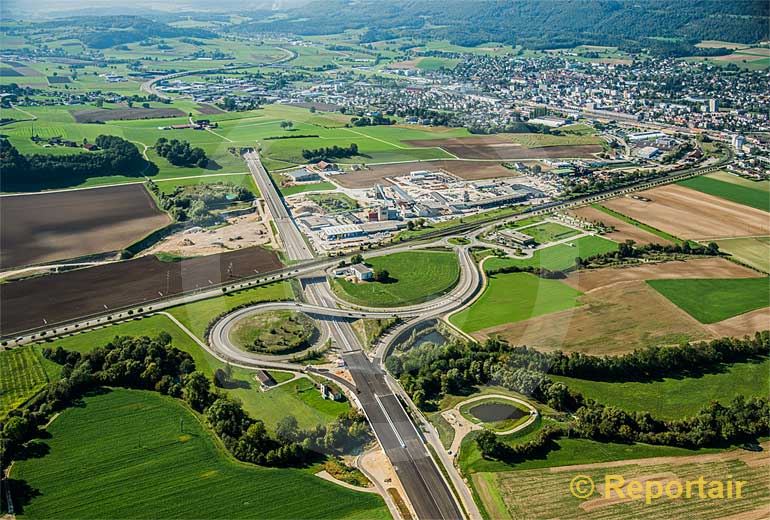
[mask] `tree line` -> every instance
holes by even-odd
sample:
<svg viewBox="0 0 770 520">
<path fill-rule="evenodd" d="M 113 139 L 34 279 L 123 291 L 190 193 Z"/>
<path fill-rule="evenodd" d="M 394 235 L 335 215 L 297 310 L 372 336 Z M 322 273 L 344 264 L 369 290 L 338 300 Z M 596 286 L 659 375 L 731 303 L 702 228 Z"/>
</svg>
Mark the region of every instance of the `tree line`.
<svg viewBox="0 0 770 520">
<path fill-rule="evenodd" d="M 23 155 L 6 138 L 0 138 L 0 186 L 3 191 L 29 189 L 41 186 L 50 187 L 66 186 L 80 183 L 92 176 L 107 176 L 116 175 L 139 176 L 151 169 L 153 165 L 144 159 L 134 144 L 117 136 L 101 135 L 94 140 L 98 151 L 61 155 L 41 154 Z"/>
<path fill-rule="evenodd" d="M 162 332 L 157 337 L 118 337 L 104 346 L 83 354 L 58 348 L 45 348 L 42 353 L 46 358 L 62 365 L 60 378 L 50 383 L 22 408 L 12 411 L 2 425 L 0 439 L 5 447 L 3 466 L 24 452 L 26 443 L 41 435 L 41 428 L 56 413 L 76 404 L 89 393 L 104 387 L 114 386 L 154 391 L 183 400 L 204 417 L 206 422 L 235 457 L 245 462 L 271 466 L 303 465 L 317 456 L 319 452 L 342 452 L 362 445 L 371 440 L 369 428 L 363 415 L 352 409 L 340 415 L 334 422 L 305 431 L 298 429 L 296 418 L 288 416 L 280 422 L 275 435 L 269 433 L 261 420 L 250 417 L 239 402 L 216 389 L 206 375 L 197 371 L 192 356 L 173 347 L 169 333 Z"/>
</svg>

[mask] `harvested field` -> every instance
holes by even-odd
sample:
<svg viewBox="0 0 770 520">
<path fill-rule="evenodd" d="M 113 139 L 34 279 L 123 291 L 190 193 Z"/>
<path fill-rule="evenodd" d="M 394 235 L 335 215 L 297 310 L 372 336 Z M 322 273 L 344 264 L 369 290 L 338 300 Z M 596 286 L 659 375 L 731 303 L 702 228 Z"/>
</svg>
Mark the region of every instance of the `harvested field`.
<svg viewBox="0 0 770 520">
<path fill-rule="evenodd" d="M 95 108 L 97 109 L 78 110 L 70 112 L 77 123 L 82 123 L 105 122 L 115 120 L 129 120 L 148 119 L 178 117 L 186 115 L 184 112 L 176 108 L 133 108 L 103 109 Z"/>
<path fill-rule="evenodd" d="M 711 336 L 700 323 L 659 294 L 642 281 L 631 281 L 597 289 L 578 298 L 581 306 L 571 309 L 536 317 L 525 321 L 506 324 L 482 330 L 473 334 L 478 339 L 496 335 L 506 339 L 511 345 L 526 345 L 544 350 L 578 351 L 595 355 L 622 354 L 644 346 L 677 343 L 684 339 L 691 340 L 707 339 Z"/>
<path fill-rule="evenodd" d="M 412 146 L 421 147 L 439 147 L 451 154 L 463 159 L 502 160 L 533 160 L 551 158 L 587 158 L 603 150 L 600 145 L 562 145 L 532 148 L 524 147 L 501 136 L 475 136 L 471 137 L 419 140 L 409 140 L 404 142 Z"/>
<path fill-rule="evenodd" d="M 571 273 L 565 281 L 569 285 L 582 292 L 589 292 L 596 289 L 619 283 L 660 279 L 709 278 L 725 279 L 730 278 L 754 278 L 763 277 L 760 273 L 748 268 L 738 265 L 723 258 L 707 257 L 705 258 L 696 258 L 685 261 L 676 261 L 627 267 L 582 270 Z"/>
<path fill-rule="evenodd" d="M 49 76 L 48 75 L 47 80 L 49 84 L 66 84 L 71 82 L 70 78 L 67 76 Z"/>
<path fill-rule="evenodd" d="M 152 231 L 171 223 L 170 217 L 159 210 L 147 190 L 140 183 L 122 186 L 3 197 L 0 202 L 0 267 L 6 268 L 79 257 L 90 254 L 119 250 L 144 237 Z"/>
<path fill-rule="evenodd" d="M 201 103 L 199 103 L 196 109 L 202 114 L 207 115 L 212 115 L 224 113 L 224 111 L 213 105 Z"/>
<path fill-rule="evenodd" d="M 651 288 L 645 281 L 655 279 L 716 278 L 747 278 L 762 277 L 759 273 L 721 258 L 698 258 L 689 260 L 620 268 L 610 268 L 578 271 L 569 275 L 565 283 L 586 294 L 578 298 L 579 307 L 536 317 L 525 321 L 506 324 L 481 330 L 473 335 L 480 338 L 499 335 L 513 344 L 524 344 L 546 350 L 559 349 L 597 354 L 617 354 L 631 351 L 635 348 L 651 345 L 677 343 L 683 339 L 697 340 L 728 335 L 744 336 L 767 328 L 767 319 L 762 320 L 759 311 L 740 316 L 709 325 L 703 325 Z"/>
<path fill-rule="evenodd" d="M 726 336 L 739 337 L 749 334 L 755 331 L 767 330 L 770 319 L 770 308 L 763 308 L 742 314 L 713 324 L 707 325 L 707 329 L 716 337 L 722 337 Z"/>
<path fill-rule="evenodd" d="M 747 237 L 743 238 L 736 238 L 716 241 L 721 251 L 729 253 L 735 258 L 740 261 L 764 272 L 770 273 L 770 237 Z"/>
<path fill-rule="evenodd" d="M 627 240 L 632 240 L 638 244 L 647 244 L 651 243 L 664 244 L 672 244 L 672 242 L 657 236 L 634 225 L 619 219 L 590 206 L 586 206 L 572 211 L 579 218 L 592 222 L 600 221 L 607 226 L 611 226 L 615 229 L 613 232 L 604 234 L 603 236 L 617 242 L 621 243 Z"/>
<path fill-rule="evenodd" d="M 356 171 L 332 177 L 333 181 L 346 188 L 356 189 L 371 188 L 376 184 L 386 182 L 387 178 L 403 176 L 418 170 L 443 170 L 462 179 L 473 180 L 521 176 L 517 171 L 506 168 L 497 162 L 475 161 L 438 160 L 438 161 L 409 162 L 403 163 L 371 166 L 366 170 Z"/>
<path fill-rule="evenodd" d="M 697 240 L 705 240 L 745 236 L 770 236 L 770 214 L 765 212 L 677 185 L 667 185 L 637 194 L 652 200 L 647 202 L 627 197 L 618 198 L 602 203 L 607 207 L 639 221 L 678 237 Z"/>
<path fill-rule="evenodd" d="M 165 295 L 174 294 L 254 274 L 255 270 L 265 272 L 277 269 L 283 266 L 274 252 L 255 247 L 214 255 L 193 258 L 175 262 L 162 262 L 151 256 L 53 275 L 34 278 L 4 284 L 0 301 L 0 333 L 4 336 L 42 325 L 44 318 L 51 324 L 104 311 L 104 306 L 115 308 L 152 301 L 160 296 L 159 291 Z"/>
</svg>

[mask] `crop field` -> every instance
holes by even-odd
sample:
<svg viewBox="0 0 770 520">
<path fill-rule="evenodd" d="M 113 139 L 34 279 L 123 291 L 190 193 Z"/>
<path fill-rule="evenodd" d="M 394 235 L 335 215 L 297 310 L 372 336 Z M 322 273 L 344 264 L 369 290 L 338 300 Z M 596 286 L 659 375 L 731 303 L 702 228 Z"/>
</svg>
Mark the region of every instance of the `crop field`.
<svg viewBox="0 0 770 520">
<path fill-rule="evenodd" d="M 572 211 L 576 216 L 589 222 L 600 222 L 607 226 L 611 226 L 614 230 L 603 235 L 603 236 L 619 243 L 623 243 L 627 240 L 632 240 L 638 244 L 648 244 L 652 243 L 663 244 L 672 244 L 671 240 L 663 238 L 650 231 L 643 229 L 632 223 L 627 221 L 616 215 L 611 214 L 609 210 L 603 211 L 595 206 L 585 206 Z"/>
<path fill-rule="evenodd" d="M 566 158 L 590 158 L 594 154 L 602 151 L 601 145 L 595 144 L 569 144 L 577 136 L 563 137 L 563 144 L 554 144 L 553 140 L 545 141 L 545 145 L 541 144 L 536 147 L 527 147 L 536 143 L 536 137 L 524 138 L 530 134 L 511 134 L 517 136 L 518 142 L 508 136 L 480 136 L 425 140 L 419 139 L 410 139 L 406 141 L 409 145 L 419 147 L 439 147 L 456 158 L 470 159 L 527 160 Z"/>
<path fill-rule="evenodd" d="M 648 282 L 652 287 L 688 313 L 702 323 L 709 324 L 724 320 L 754 310 L 770 306 L 770 277 L 761 278 L 723 279 L 652 280 Z"/>
<path fill-rule="evenodd" d="M 767 328 L 767 319 L 759 310 L 757 315 L 746 314 L 706 327 L 649 286 L 644 280 L 656 280 L 704 278 L 756 278 L 759 273 L 721 258 L 703 258 L 679 262 L 670 262 L 621 268 L 581 270 L 570 273 L 564 283 L 585 294 L 578 297 L 578 307 L 532 318 L 527 320 L 490 327 L 473 333 L 476 337 L 499 336 L 514 344 L 524 344 L 544 350 L 558 349 L 603 355 L 629 352 L 636 348 L 654 345 L 677 344 L 681 341 L 709 339 L 715 337 L 750 334 Z"/>
<path fill-rule="evenodd" d="M 552 379 L 563 382 L 576 391 L 603 404 L 615 406 L 628 411 L 647 411 L 657 418 L 673 420 L 696 415 L 709 401 L 717 401 L 727 407 L 735 396 L 758 397 L 767 396 L 770 389 L 768 378 L 770 371 L 770 360 L 765 359 L 761 361 L 724 365 L 719 372 L 699 375 L 670 378 L 647 382 L 613 382 L 595 381 L 552 375 Z"/>
<path fill-rule="evenodd" d="M 512 265 L 525 267 L 526 266 L 541 267 L 551 270 L 568 270 L 575 266 L 575 257 L 587 258 L 591 256 L 616 250 L 618 246 L 616 242 L 597 236 L 584 236 L 569 242 L 536 250 L 531 258 L 520 259 L 512 258 L 491 258 L 484 263 L 484 267 L 487 272 L 503 267 Z"/>
<path fill-rule="evenodd" d="M 459 280 L 460 270 L 456 255 L 452 252 L 434 251 L 412 251 L 391 254 L 364 260 L 376 271 L 381 269 L 389 271 L 390 280 L 383 282 L 374 281 L 355 283 L 342 279 L 333 279 L 332 286 L 338 296 L 354 304 L 378 307 L 390 307 L 414 304 L 428 300 L 450 290 Z"/>
<path fill-rule="evenodd" d="M 5 268 L 73 258 L 96 253 L 119 250 L 142 238 L 151 232 L 170 223 L 172 219 L 158 209 L 148 191 L 140 184 L 93 189 L 3 197 L 0 204 L 0 265 Z"/>
<path fill-rule="evenodd" d="M 73 119 L 78 123 L 85 123 L 104 122 L 117 120 L 157 119 L 164 118 L 181 117 L 186 114 L 177 108 L 132 108 L 127 107 L 123 108 L 106 109 L 102 108 L 79 110 L 72 110 Z"/>
<path fill-rule="evenodd" d="M 381 498 L 373 494 L 356 492 L 319 479 L 307 471 L 291 469 L 269 469 L 234 461 L 192 412 L 179 401 L 151 392 L 117 389 L 85 398 L 83 407 L 69 408 L 49 426 L 48 454 L 18 462 L 13 468 L 11 486 L 25 518 L 137 518 L 152 517 L 175 518 L 208 517 L 246 518 L 388 518 Z"/>
<path fill-rule="evenodd" d="M 770 193 L 770 180 L 765 180 L 757 181 L 740 177 L 740 176 L 721 170 L 706 175 L 705 178 L 713 179 L 745 187 Z"/>
<path fill-rule="evenodd" d="M 22 404 L 45 386 L 48 382 L 48 377 L 41 361 L 40 353 L 31 348 L 16 348 L 18 349 L 0 351 L 0 419 L 4 418 L 9 412 Z"/>
<path fill-rule="evenodd" d="M 760 270 L 766 273 L 770 273 L 770 237 L 748 237 L 746 238 L 737 238 L 718 240 L 717 243 L 721 251 L 728 253 L 741 262 Z"/>
<path fill-rule="evenodd" d="M 770 498 L 770 473 L 766 472 L 767 454 L 737 450 L 716 454 L 625 460 L 621 463 L 584 465 L 545 469 L 478 474 L 472 479 L 488 512 L 493 518 L 507 519 L 523 517 L 572 519 L 577 518 L 597 519 L 654 518 L 696 518 L 708 520 L 722 518 L 763 518 L 767 510 L 767 503 Z M 717 500 L 697 497 L 697 490 L 692 498 L 675 499 L 661 498 L 646 504 L 644 500 L 625 499 L 614 493 L 604 498 L 601 489 L 606 474 L 622 475 L 627 480 L 645 481 L 655 480 L 664 485 L 670 481 L 724 480 L 745 481 L 742 498 Z M 597 483 L 596 493 L 583 501 L 569 493 L 570 481 L 577 475 L 587 475 Z"/>
<path fill-rule="evenodd" d="M 678 184 L 701 192 L 728 200 L 760 210 L 770 212 L 770 193 L 762 189 L 758 189 L 735 183 L 728 182 L 708 177 L 700 176 L 678 182 Z"/>
<path fill-rule="evenodd" d="M 756 209 L 678 185 L 668 185 L 639 193 L 640 196 L 650 199 L 651 203 L 626 197 L 609 200 L 602 204 L 608 208 L 674 236 L 684 239 L 708 240 L 747 236 L 770 236 L 770 220 L 767 212 Z"/>
<path fill-rule="evenodd" d="M 579 305 L 577 300 L 580 292 L 559 281 L 543 279 L 528 273 L 497 274 L 489 278 L 488 284 L 481 296 L 469 307 L 451 317 L 450 321 L 456 326 L 468 333 L 474 332 L 504 324 L 517 322 L 538 316 L 572 308 Z"/>
<path fill-rule="evenodd" d="M 534 238 L 537 243 L 542 244 L 546 244 L 551 242 L 563 240 L 576 235 L 580 234 L 580 231 L 554 222 L 546 222 L 544 223 L 522 229 L 521 231 Z"/>
<path fill-rule="evenodd" d="M 0 329 L 4 335 L 43 325 L 44 318 L 50 324 L 78 317 L 104 312 L 105 308 L 113 308 L 149 302 L 159 297 L 159 292 L 167 295 L 197 288 L 202 288 L 228 280 L 236 280 L 240 277 L 253 275 L 255 271 L 264 272 L 280 268 L 281 264 L 274 252 L 257 247 L 252 247 L 225 253 L 187 259 L 177 262 L 163 262 L 151 256 L 57 274 L 11 282 L 4 284 L 0 303 Z"/>
</svg>

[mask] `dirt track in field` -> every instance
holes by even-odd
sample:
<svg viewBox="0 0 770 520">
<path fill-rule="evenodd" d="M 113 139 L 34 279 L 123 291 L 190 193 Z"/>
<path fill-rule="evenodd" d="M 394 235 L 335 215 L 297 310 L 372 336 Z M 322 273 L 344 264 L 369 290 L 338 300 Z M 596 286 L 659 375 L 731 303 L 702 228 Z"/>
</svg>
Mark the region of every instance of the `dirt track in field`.
<svg viewBox="0 0 770 520">
<path fill-rule="evenodd" d="M 366 170 L 356 171 L 334 176 L 330 179 L 346 188 L 353 189 L 370 188 L 379 183 L 385 183 L 387 178 L 402 176 L 418 170 L 443 170 L 464 180 L 476 180 L 507 177 L 516 177 L 521 175 L 517 172 L 509 169 L 496 162 L 475 161 L 440 160 L 442 161 L 407 162 L 403 163 L 371 166 Z"/>
<path fill-rule="evenodd" d="M 565 281 L 569 285 L 582 292 L 587 292 L 618 283 L 659 279 L 708 278 L 751 278 L 764 276 L 751 269 L 741 266 L 723 258 L 709 257 L 690 259 L 686 261 L 675 261 L 626 267 L 582 270 L 571 273 Z"/>
<path fill-rule="evenodd" d="M 255 270 L 265 272 L 277 269 L 283 266 L 274 252 L 256 247 L 221 254 L 192 258 L 176 262 L 161 262 L 151 255 L 137 259 L 3 284 L 0 296 L 0 334 L 5 335 L 43 325 L 43 318 L 51 324 L 105 311 L 104 304 L 111 308 L 140 304 L 159 298 L 159 290 L 165 295 L 174 294 L 255 274 Z"/>
<path fill-rule="evenodd" d="M 638 193 L 638 195 L 651 199 L 651 203 L 625 197 L 615 199 L 602 203 L 607 207 L 641 222 L 683 239 L 704 240 L 708 239 L 747 236 L 770 236 L 770 214 L 750 207 L 706 194 L 678 185 L 673 184 Z"/>
<path fill-rule="evenodd" d="M 472 137 L 421 140 L 409 140 L 404 142 L 410 145 L 418 147 L 439 147 L 451 154 L 464 159 L 471 159 L 532 160 L 552 158 L 589 158 L 594 154 L 602 151 L 602 145 L 564 145 L 532 148 L 528 148 L 499 136 L 474 136 Z"/>
<path fill-rule="evenodd" d="M 722 258 L 699 258 L 686 261 L 678 261 L 622 268 L 610 268 L 580 271 L 572 274 L 565 280 L 567 284 L 585 293 L 579 298 L 579 307 L 537 317 L 524 321 L 491 327 L 472 334 L 479 339 L 498 335 L 514 345 L 526 345 L 543 350 L 577 351 L 597 355 L 626 353 L 645 346 L 679 343 L 682 339 L 703 340 L 724 336 L 742 336 L 767 329 L 770 309 L 762 309 L 709 325 L 703 325 L 649 286 L 644 280 L 668 278 L 745 278 L 763 275 Z"/>
<path fill-rule="evenodd" d="M 178 117 L 185 116 L 184 112 L 176 108 L 127 108 L 103 109 L 98 108 L 92 109 L 70 111 L 76 122 L 81 123 L 103 122 L 115 120 L 132 120 L 162 118 Z"/>
<path fill-rule="evenodd" d="M 627 240 L 632 240 L 638 244 L 648 244 L 652 243 L 670 245 L 672 242 L 635 226 L 592 207 L 583 207 L 572 211 L 576 216 L 591 222 L 599 221 L 608 226 L 611 226 L 616 230 L 603 236 L 618 242 L 624 242 Z"/>
<path fill-rule="evenodd" d="M 12 267 L 68 259 L 96 253 L 119 250 L 147 235 L 152 231 L 170 223 L 171 219 L 158 209 L 150 195 L 142 185 L 133 184 L 122 186 L 5 197 L 0 198 L 0 267 L 4 269 Z"/>
</svg>

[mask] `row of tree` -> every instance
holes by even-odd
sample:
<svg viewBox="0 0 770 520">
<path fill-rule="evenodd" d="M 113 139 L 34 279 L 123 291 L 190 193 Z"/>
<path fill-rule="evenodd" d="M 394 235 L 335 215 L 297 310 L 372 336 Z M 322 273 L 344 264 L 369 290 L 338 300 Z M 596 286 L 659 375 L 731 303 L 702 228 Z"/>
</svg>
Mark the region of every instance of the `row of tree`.
<svg viewBox="0 0 770 520">
<path fill-rule="evenodd" d="M 302 149 L 302 157 L 309 162 L 316 162 L 322 160 L 332 162 L 337 159 L 348 158 L 358 155 L 358 147 L 356 143 L 352 143 L 347 147 L 341 147 L 334 145 L 331 147 L 324 147 L 316 149 Z"/>
</svg>

